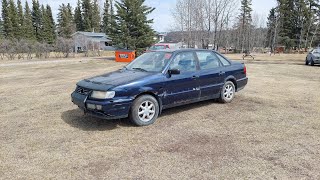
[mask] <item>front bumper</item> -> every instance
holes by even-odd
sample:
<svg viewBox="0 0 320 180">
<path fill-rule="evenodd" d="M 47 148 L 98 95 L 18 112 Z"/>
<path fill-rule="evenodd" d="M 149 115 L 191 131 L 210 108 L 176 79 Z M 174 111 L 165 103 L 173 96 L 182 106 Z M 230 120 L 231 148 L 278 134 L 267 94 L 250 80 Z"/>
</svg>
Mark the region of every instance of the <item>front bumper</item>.
<svg viewBox="0 0 320 180">
<path fill-rule="evenodd" d="M 87 114 L 103 119 L 108 119 L 108 120 L 125 118 L 128 117 L 129 112 L 133 99 L 129 98 L 121 98 L 108 100 L 98 101 L 88 99 L 88 96 L 73 92 L 71 95 L 72 102 L 85 112 Z M 91 105 L 99 106 L 102 108 L 100 109 L 92 108 L 88 108 L 88 104 Z"/>
<path fill-rule="evenodd" d="M 315 64 L 320 64 L 320 58 L 315 59 L 313 60 Z"/>
</svg>

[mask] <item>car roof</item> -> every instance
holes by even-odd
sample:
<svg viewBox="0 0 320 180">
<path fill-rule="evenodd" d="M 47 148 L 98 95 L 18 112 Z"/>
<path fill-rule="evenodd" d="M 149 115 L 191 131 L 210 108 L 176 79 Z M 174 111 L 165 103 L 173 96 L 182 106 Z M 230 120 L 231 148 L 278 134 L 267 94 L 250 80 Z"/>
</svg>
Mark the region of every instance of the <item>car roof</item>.
<svg viewBox="0 0 320 180">
<path fill-rule="evenodd" d="M 202 51 L 212 51 L 216 52 L 214 50 L 204 49 L 195 49 L 189 48 L 191 49 L 169 49 L 155 50 L 150 52 L 165 52 L 172 53 L 187 52 Z"/>
</svg>

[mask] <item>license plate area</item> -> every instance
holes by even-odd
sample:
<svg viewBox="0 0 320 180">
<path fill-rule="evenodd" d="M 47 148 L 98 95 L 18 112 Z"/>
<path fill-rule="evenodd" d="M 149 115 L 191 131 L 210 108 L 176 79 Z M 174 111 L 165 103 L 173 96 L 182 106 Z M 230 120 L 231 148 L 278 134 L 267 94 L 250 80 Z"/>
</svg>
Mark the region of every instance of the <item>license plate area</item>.
<svg viewBox="0 0 320 180">
<path fill-rule="evenodd" d="M 85 100 L 86 102 L 87 96 L 82 95 L 77 93 L 73 93 L 72 98 L 73 103 L 79 106 L 79 108 L 84 109 L 86 109 Z"/>
</svg>

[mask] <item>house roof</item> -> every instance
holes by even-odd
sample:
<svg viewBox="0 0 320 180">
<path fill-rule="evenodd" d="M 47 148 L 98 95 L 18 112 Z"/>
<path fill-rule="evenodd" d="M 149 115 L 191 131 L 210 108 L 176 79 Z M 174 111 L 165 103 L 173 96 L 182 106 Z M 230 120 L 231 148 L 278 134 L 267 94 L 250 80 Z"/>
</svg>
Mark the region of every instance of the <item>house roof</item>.
<svg viewBox="0 0 320 180">
<path fill-rule="evenodd" d="M 74 36 L 78 34 L 84 35 L 85 36 L 89 38 L 94 41 L 101 42 L 101 41 L 104 42 L 108 42 L 112 40 L 104 33 L 87 32 L 86 32 L 82 31 L 79 31 L 71 35 Z"/>
</svg>

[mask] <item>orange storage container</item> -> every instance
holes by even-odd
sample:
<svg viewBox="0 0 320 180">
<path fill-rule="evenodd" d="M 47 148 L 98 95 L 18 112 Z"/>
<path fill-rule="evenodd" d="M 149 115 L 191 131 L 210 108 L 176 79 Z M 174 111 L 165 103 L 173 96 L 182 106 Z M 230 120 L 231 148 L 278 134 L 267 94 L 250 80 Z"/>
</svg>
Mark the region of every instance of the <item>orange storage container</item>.
<svg viewBox="0 0 320 180">
<path fill-rule="evenodd" d="M 135 58 L 135 51 L 133 50 L 116 50 L 115 52 L 115 56 L 116 62 L 132 62 Z"/>
</svg>

